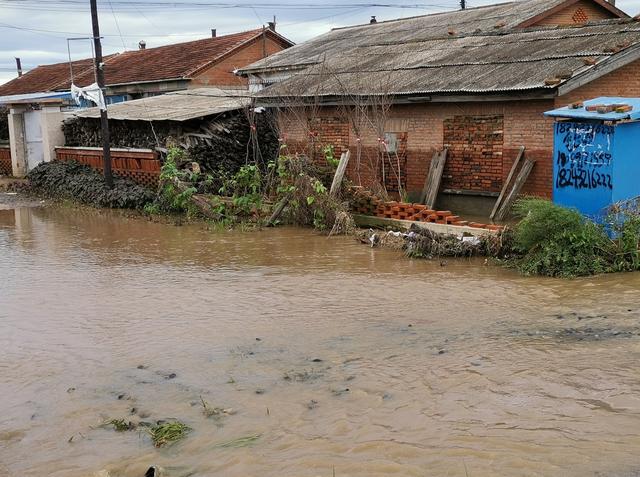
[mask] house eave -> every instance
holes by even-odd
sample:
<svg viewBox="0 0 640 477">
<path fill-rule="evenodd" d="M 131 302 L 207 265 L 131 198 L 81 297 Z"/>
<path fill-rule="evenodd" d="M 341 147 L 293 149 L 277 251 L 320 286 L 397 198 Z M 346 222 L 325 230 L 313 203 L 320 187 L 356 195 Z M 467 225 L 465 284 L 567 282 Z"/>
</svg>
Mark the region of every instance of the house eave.
<svg viewBox="0 0 640 477">
<path fill-rule="evenodd" d="M 442 93 L 421 93 L 397 94 L 388 96 L 391 104 L 398 105 L 403 105 L 429 103 L 485 102 L 498 102 L 540 100 L 551 100 L 557 96 L 557 90 L 553 88 L 538 88 L 529 90 L 479 93 L 452 92 Z M 365 103 L 371 101 L 372 104 L 380 104 L 382 95 L 363 95 L 356 98 L 352 96 L 346 97 L 335 95 L 327 95 L 318 97 L 309 97 L 307 102 L 303 98 L 297 97 L 290 101 L 288 97 L 258 97 L 256 105 L 267 107 L 278 107 L 307 106 L 310 102 L 324 106 L 340 106 L 354 104 L 361 101 Z"/>
</svg>

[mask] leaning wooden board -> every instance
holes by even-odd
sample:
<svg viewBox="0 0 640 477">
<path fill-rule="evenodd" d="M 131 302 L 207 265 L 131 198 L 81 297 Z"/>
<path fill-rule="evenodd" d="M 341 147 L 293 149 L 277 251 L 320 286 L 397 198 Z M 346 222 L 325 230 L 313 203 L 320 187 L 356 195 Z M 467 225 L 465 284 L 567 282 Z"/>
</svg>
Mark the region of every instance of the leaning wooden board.
<svg viewBox="0 0 640 477">
<path fill-rule="evenodd" d="M 490 219 L 494 221 L 496 214 L 502 203 L 510 185 L 513 178 L 519 166 L 521 161 L 524 157 L 525 147 L 521 146 L 517 157 L 513 164 L 508 176 L 506 180 L 503 185 L 502 189 L 498 198 L 490 215 Z"/>
<path fill-rule="evenodd" d="M 432 159 L 429 170 L 419 202 L 434 208 L 441 183 L 448 152 L 447 147 L 441 151 L 435 153 Z"/>
<path fill-rule="evenodd" d="M 513 187 L 500 207 L 495 217 L 495 220 L 500 221 L 504 220 L 504 219 L 510 211 L 517 197 L 520 193 L 535 164 L 535 160 L 526 159 L 514 183 Z"/>
</svg>

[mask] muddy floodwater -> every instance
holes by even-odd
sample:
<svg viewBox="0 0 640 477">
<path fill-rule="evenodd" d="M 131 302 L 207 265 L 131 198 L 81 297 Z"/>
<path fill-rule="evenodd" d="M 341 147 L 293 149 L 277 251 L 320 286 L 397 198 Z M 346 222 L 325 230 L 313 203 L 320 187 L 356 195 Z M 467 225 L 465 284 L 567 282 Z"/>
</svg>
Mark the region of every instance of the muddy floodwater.
<svg viewBox="0 0 640 477">
<path fill-rule="evenodd" d="M 6 200 L 0 215 L 0 476 L 142 477 L 151 464 L 163 467 L 167 476 L 281 477 L 464 476 L 640 476 L 640 274 L 614 275 L 569 281 L 523 277 L 480 260 L 419 261 L 406 259 L 397 251 L 372 249 L 344 236 L 328 239 L 309 230 L 282 228 L 259 231 L 207 231 L 201 226 L 171 226 L 109 213 L 62 208 L 20 207 L 20 201 Z M 100 424 L 119 418 L 135 423 L 179 419 L 193 429 L 184 441 L 156 449 L 143 427 L 121 433 Z M 201 400 L 227 411 L 211 417 L 205 416 Z"/>
</svg>

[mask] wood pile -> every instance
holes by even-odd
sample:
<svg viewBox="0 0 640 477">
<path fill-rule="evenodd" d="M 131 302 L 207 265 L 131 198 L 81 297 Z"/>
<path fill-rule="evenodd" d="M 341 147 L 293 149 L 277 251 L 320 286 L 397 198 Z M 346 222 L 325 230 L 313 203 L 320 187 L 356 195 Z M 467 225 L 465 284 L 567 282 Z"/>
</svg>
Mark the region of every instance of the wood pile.
<svg viewBox="0 0 640 477">
<path fill-rule="evenodd" d="M 0 142 L 8 142 L 9 140 L 8 119 L 9 109 L 3 106 L 0 106 Z"/>
<path fill-rule="evenodd" d="M 111 145 L 115 148 L 143 148 L 164 151 L 171 146 L 180 146 L 190 153 L 190 160 L 198 163 L 203 172 L 226 171 L 234 173 L 247 162 L 256 162 L 264 164 L 276 158 L 279 150 L 278 138 L 271 123 L 271 118 L 264 114 L 257 115 L 255 129 L 250 124 L 244 112 L 225 113 L 220 116 L 182 122 L 168 121 L 143 121 L 109 120 L 111 136 Z M 63 124 L 66 146 L 102 147 L 100 120 L 96 118 L 72 118 Z"/>
</svg>

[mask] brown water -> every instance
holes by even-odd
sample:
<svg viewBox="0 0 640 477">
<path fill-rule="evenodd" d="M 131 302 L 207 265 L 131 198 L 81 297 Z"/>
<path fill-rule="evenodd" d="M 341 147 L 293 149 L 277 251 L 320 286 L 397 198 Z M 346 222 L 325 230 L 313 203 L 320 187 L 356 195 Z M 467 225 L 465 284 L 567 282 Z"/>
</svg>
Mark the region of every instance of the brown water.
<svg viewBox="0 0 640 477">
<path fill-rule="evenodd" d="M 528 278 L 479 261 L 409 261 L 394 251 L 371 249 L 345 237 L 328 239 L 306 230 L 284 228 L 259 232 L 213 232 L 197 226 L 173 227 L 111 214 L 52 208 L 19 208 L 0 211 L 0 476 L 91 476 L 104 469 L 112 476 L 141 477 L 150 465 L 162 465 L 170 476 L 498 476 L 630 476 L 640 470 L 640 274 L 632 274 L 568 281 Z M 185 441 L 156 450 L 145 433 L 134 431 L 120 433 L 99 426 L 107 418 L 150 421 L 177 417 L 194 429 Z M 200 395 L 212 406 L 235 409 L 236 413 L 219 419 L 203 416 Z M 232 439 L 260 435 L 250 446 L 220 447 Z"/>
</svg>

